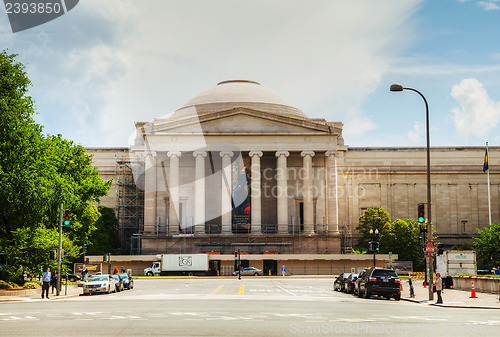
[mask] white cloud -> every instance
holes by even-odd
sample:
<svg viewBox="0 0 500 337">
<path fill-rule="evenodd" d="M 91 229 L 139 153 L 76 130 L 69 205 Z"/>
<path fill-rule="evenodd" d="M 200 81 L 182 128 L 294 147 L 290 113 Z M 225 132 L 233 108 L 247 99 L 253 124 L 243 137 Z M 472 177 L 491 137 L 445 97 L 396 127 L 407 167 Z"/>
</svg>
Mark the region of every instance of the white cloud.
<svg viewBox="0 0 500 337">
<path fill-rule="evenodd" d="M 425 134 L 425 128 L 424 124 L 419 122 L 415 122 L 412 129 L 408 131 L 407 135 L 409 140 L 415 145 L 420 145 L 423 143 L 423 139 Z"/>
<path fill-rule="evenodd" d="M 500 118 L 500 102 L 496 102 L 491 100 L 487 92 L 479 81 L 473 78 L 463 80 L 452 88 L 451 95 L 460 105 L 452 110 L 453 118 L 458 135 L 466 141 L 470 134 L 483 137 L 492 129 L 496 126 Z"/>
<path fill-rule="evenodd" d="M 477 5 L 481 7 L 485 10 L 487 11 L 494 10 L 499 10 L 500 8 L 496 3 L 498 1 L 480 1 L 476 3 L 478 4 Z"/>
<path fill-rule="evenodd" d="M 379 84 L 383 75 L 411 42 L 413 25 L 409 20 L 417 10 L 421 0 L 404 1 L 394 0 L 343 2 L 327 0 L 307 1 L 231 1 L 227 0 L 179 1 L 149 0 L 133 1 L 113 0 L 80 2 L 75 9 L 60 18 L 25 33 L 14 34 L 10 42 L 10 51 L 20 54 L 22 62 L 28 63 L 29 75 L 34 81 L 33 95 L 49 133 L 58 133 L 89 146 L 125 145 L 136 121 L 146 121 L 172 112 L 197 93 L 225 79 L 246 79 L 255 80 L 278 92 L 312 117 L 322 117 L 332 121 L 346 121 L 346 131 L 354 135 L 377 127 L 360 108 L 366 98 Z"/>
<path fill-rule="evenodd" d="M 344 139 L 348 139 L 350 141 L 357 138 L 363 138 L 363 136 L 366 136 L 366 133 L 377 128 L 377 124 L 367 117 L 363 115 L 360 111 L 349 114 L 344 124 L 343 135 Z"/>
</svg>

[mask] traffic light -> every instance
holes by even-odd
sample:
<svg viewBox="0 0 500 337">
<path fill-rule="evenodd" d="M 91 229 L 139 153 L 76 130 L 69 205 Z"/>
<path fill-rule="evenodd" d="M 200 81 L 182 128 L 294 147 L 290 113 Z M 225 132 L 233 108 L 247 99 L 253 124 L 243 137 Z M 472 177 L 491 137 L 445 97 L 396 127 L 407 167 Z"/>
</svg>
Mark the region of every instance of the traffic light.
<svg viewBox="0 0 500 337">
<path fill-rule="evenodd" d="M 236 261 L 238 258 L 238 254 L 236 251 L 234 254 L 234 260 Z"/>
<path fill-rule="evenodd" d="M 373 249 L 377 252 L 379 252 L 379 242 L 374 242 L 374 248 L 376 249 Z"/>
<path fill-rule="evenodd" d="M 67 225 L 66 226 L 70 225 L 70 210 L 66 209 L 65 211 L 64 209 L 63 220 L 63 225 Z"/>
<path fill-rule="evenodd" d="M 373 243 L 371 240 L 369 243 L 369 251 L 372 251 L 373 249 Z"/>
<path fill-rule="evenodd" d="M 89 258 L 86 258 L 85 261 L 86 264 L 89 264 Z"/>
<path fill-rule="evenodd" d="M 420 223 L 424 223 L 425 221 L 425 204 L 423 203 L 419 203 L 418 206 L 418 222 Z"/>
</svg>

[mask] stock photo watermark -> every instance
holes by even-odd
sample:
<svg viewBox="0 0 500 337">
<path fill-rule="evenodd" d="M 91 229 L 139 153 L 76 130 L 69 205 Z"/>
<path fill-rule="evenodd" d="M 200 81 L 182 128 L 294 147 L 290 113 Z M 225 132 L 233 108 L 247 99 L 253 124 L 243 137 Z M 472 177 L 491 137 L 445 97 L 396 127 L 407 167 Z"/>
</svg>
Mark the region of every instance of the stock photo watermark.
<svg viewBox="0 0 500 337">
<path fill-rule="evenodd" d="M 400 324 L 361 322 L 337 323 L 319 323 L 312 324 L 290 323 L 289 328 L 290 335 L 305 336 L 317 335 L 315 336 L 328 335 L 344 334 L 351 335 L 392 335 L 405 336 L 410 335 L 414 336 L 443 335 L 472 336 L 485 335 L 492 336 L 500 334 L 499 325 L 473 324 L 434 323 L 428 324 Z"/>
<path fill-rule="evenodd" d="M 4 0 L 5 10 L 9 20 L 12 32 L 15 33 L 29 29 L 43 24 L 53 20 L 65 14 L 74 8 L 78 4 L 79 0 L 39 0 L 35 1 L 21 0 Z"/>
</svg>

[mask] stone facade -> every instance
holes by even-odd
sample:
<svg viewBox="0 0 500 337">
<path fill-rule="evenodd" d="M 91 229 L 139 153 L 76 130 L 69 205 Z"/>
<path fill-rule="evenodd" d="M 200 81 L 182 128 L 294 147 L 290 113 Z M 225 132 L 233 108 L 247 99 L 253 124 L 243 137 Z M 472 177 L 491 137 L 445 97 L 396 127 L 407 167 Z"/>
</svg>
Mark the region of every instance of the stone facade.
<svg viewBox="0 0 500 337">
<path fill-rule="evenodd" d="M 104 180 L 114 179 L 113 187 L 101 204 L 116 209 L 122 228 L 123 253 L 149 253 L 210 252 L 229 254 L 238 249 L 254 254 L 269 252 L 296 254 L 339 254 L 356 239 L 355 227 L 362 212 L 370 206 L 381 206 L 389 212 L 392 218 L 416 218 L 417 204 L 426 202 L 426 148 L 362 148 L 345 146 L 342 136 L 342 123 L 309 118 L 298 109 L 290 106 L 279 96 L 258 86 L 256 82 L 228 81 L 197 96 L 169 118 L 158 118 L 149 123 L 136 123 L 137 135 L 135 144 L 129 148 L 88 148 Z M 487 179 L 482 170 L 484 148 L 475 147 L 431 148 L 432 209 L 434 229 L 441 242 L 449 245 L 471 238 L 477 228 L 482 228 L 488 224 Z M 490 173 L 492 221 L 499 222 L 499 178 L 496 172 L 499 147 L 490 147 Z M 243 102 L 229 101 L 232 94 L 242 98 Z"/>
</svg>

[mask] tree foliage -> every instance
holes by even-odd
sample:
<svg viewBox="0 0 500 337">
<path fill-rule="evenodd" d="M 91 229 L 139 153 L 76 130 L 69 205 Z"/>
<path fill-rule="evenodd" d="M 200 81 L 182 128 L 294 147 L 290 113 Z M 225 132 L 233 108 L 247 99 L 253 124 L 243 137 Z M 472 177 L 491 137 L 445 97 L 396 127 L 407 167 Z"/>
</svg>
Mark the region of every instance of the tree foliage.
<svg viewBox="0 0 500 337">
<path fill-rule="evenodd" d="M 381 207 L 371 207 L 366 210 L 364 214 L 360 216 L 359 220 L 359 224 L 356 228 L 361 235 L 361 237 L 358 241 L 358 248 L 363 250 L 367 250 L 369 246 L 368 242 L 370 241 L 373 235 L 369 233 L 371 228 L 375 233 L 376 229 L 380 233 L 385 225 L 391 222 L 389 213 Z"/>
<path fill-rule="evenodd" d="M 18 245 L 19 234 L 28 239 L 32 233 L 39 232 L 41 227 L 50 232 L 57 230 L 59 223 L 59 207 L 62 202 L 64 207 L 71 210 L 71 227 L 65 229 L 68 241 L 77 243 L 79 248 L 88 241 L 89 235 L 96 229 L 94 225 L 100 215 L 97 209 L 91 202 L 98 203 L 101 196 L 105 196 L 112 182 L 104 182 L 100 179 L 98 169 L 92 166 L 92 160 L 83 147 L 63 138 L 59 135 L 44 135 L 42 126 L 36 123 L 33 118 L 35 112 L 32 98 L 27 94 L 31 83 L 27 76 L 24 66 L 15 60 L 16 55 L 10 55 L 3 51 L 0 55 L 0 187 L 0 251 L 12 250 L 11 244 Z M 23 262 L 23 267 L 32 269 L 35 267 L 26 265 L 27 260 L 20 260 L 9 255 L 11 259 L 8 264 Z M 40 257 L 35 259 L 39 264 L 44 259 Z M 45 250 L 47 245 L 37 245 Z M 48 236 L 41 236 L 45 240 L 49 240 Z M 25 249 L 18 246 L 19 251 Z"/>
<path fill-rule="evenodd" d="M 101 216 L 95 224 L 96 229 L 89 238 L 89 246 L 87 252 L 88 255 L 102 255 L 108 253 L 116 254 L 120 252 L 120 246 L 121 244 L 119 239 L 118 224 L 118 219 L 116 218 L 114 210 L 108 207 L 100 206 L 99 209 Z"/>
<path fill-rule="evenodd" d="M 412 261 L 414 270 L 419 271 L 423 270 L 424 266 L 424 253 L 420 243 L 419 237 L 420 233 L 419 226 L 414 219 L 396 219 L 394 222 L 386 224 L 382 229 L 379 241 L 380 243 L 380 253 L 388 253 L 390 252 L 398 254 L 398 261 Z"/>
<path fill-rule="evenodd" d="M 492 224 L 482 230 L 478 229 L 477 230 L 479 237 L 474 239 L 477 241 L 473 244 L 477 249 L 477 256 L 480 263 L 481 269 L 485 269 L 489 270 L 500 265 L 500 223 L 495 223 L 497 224 Z"/>
</svg>

